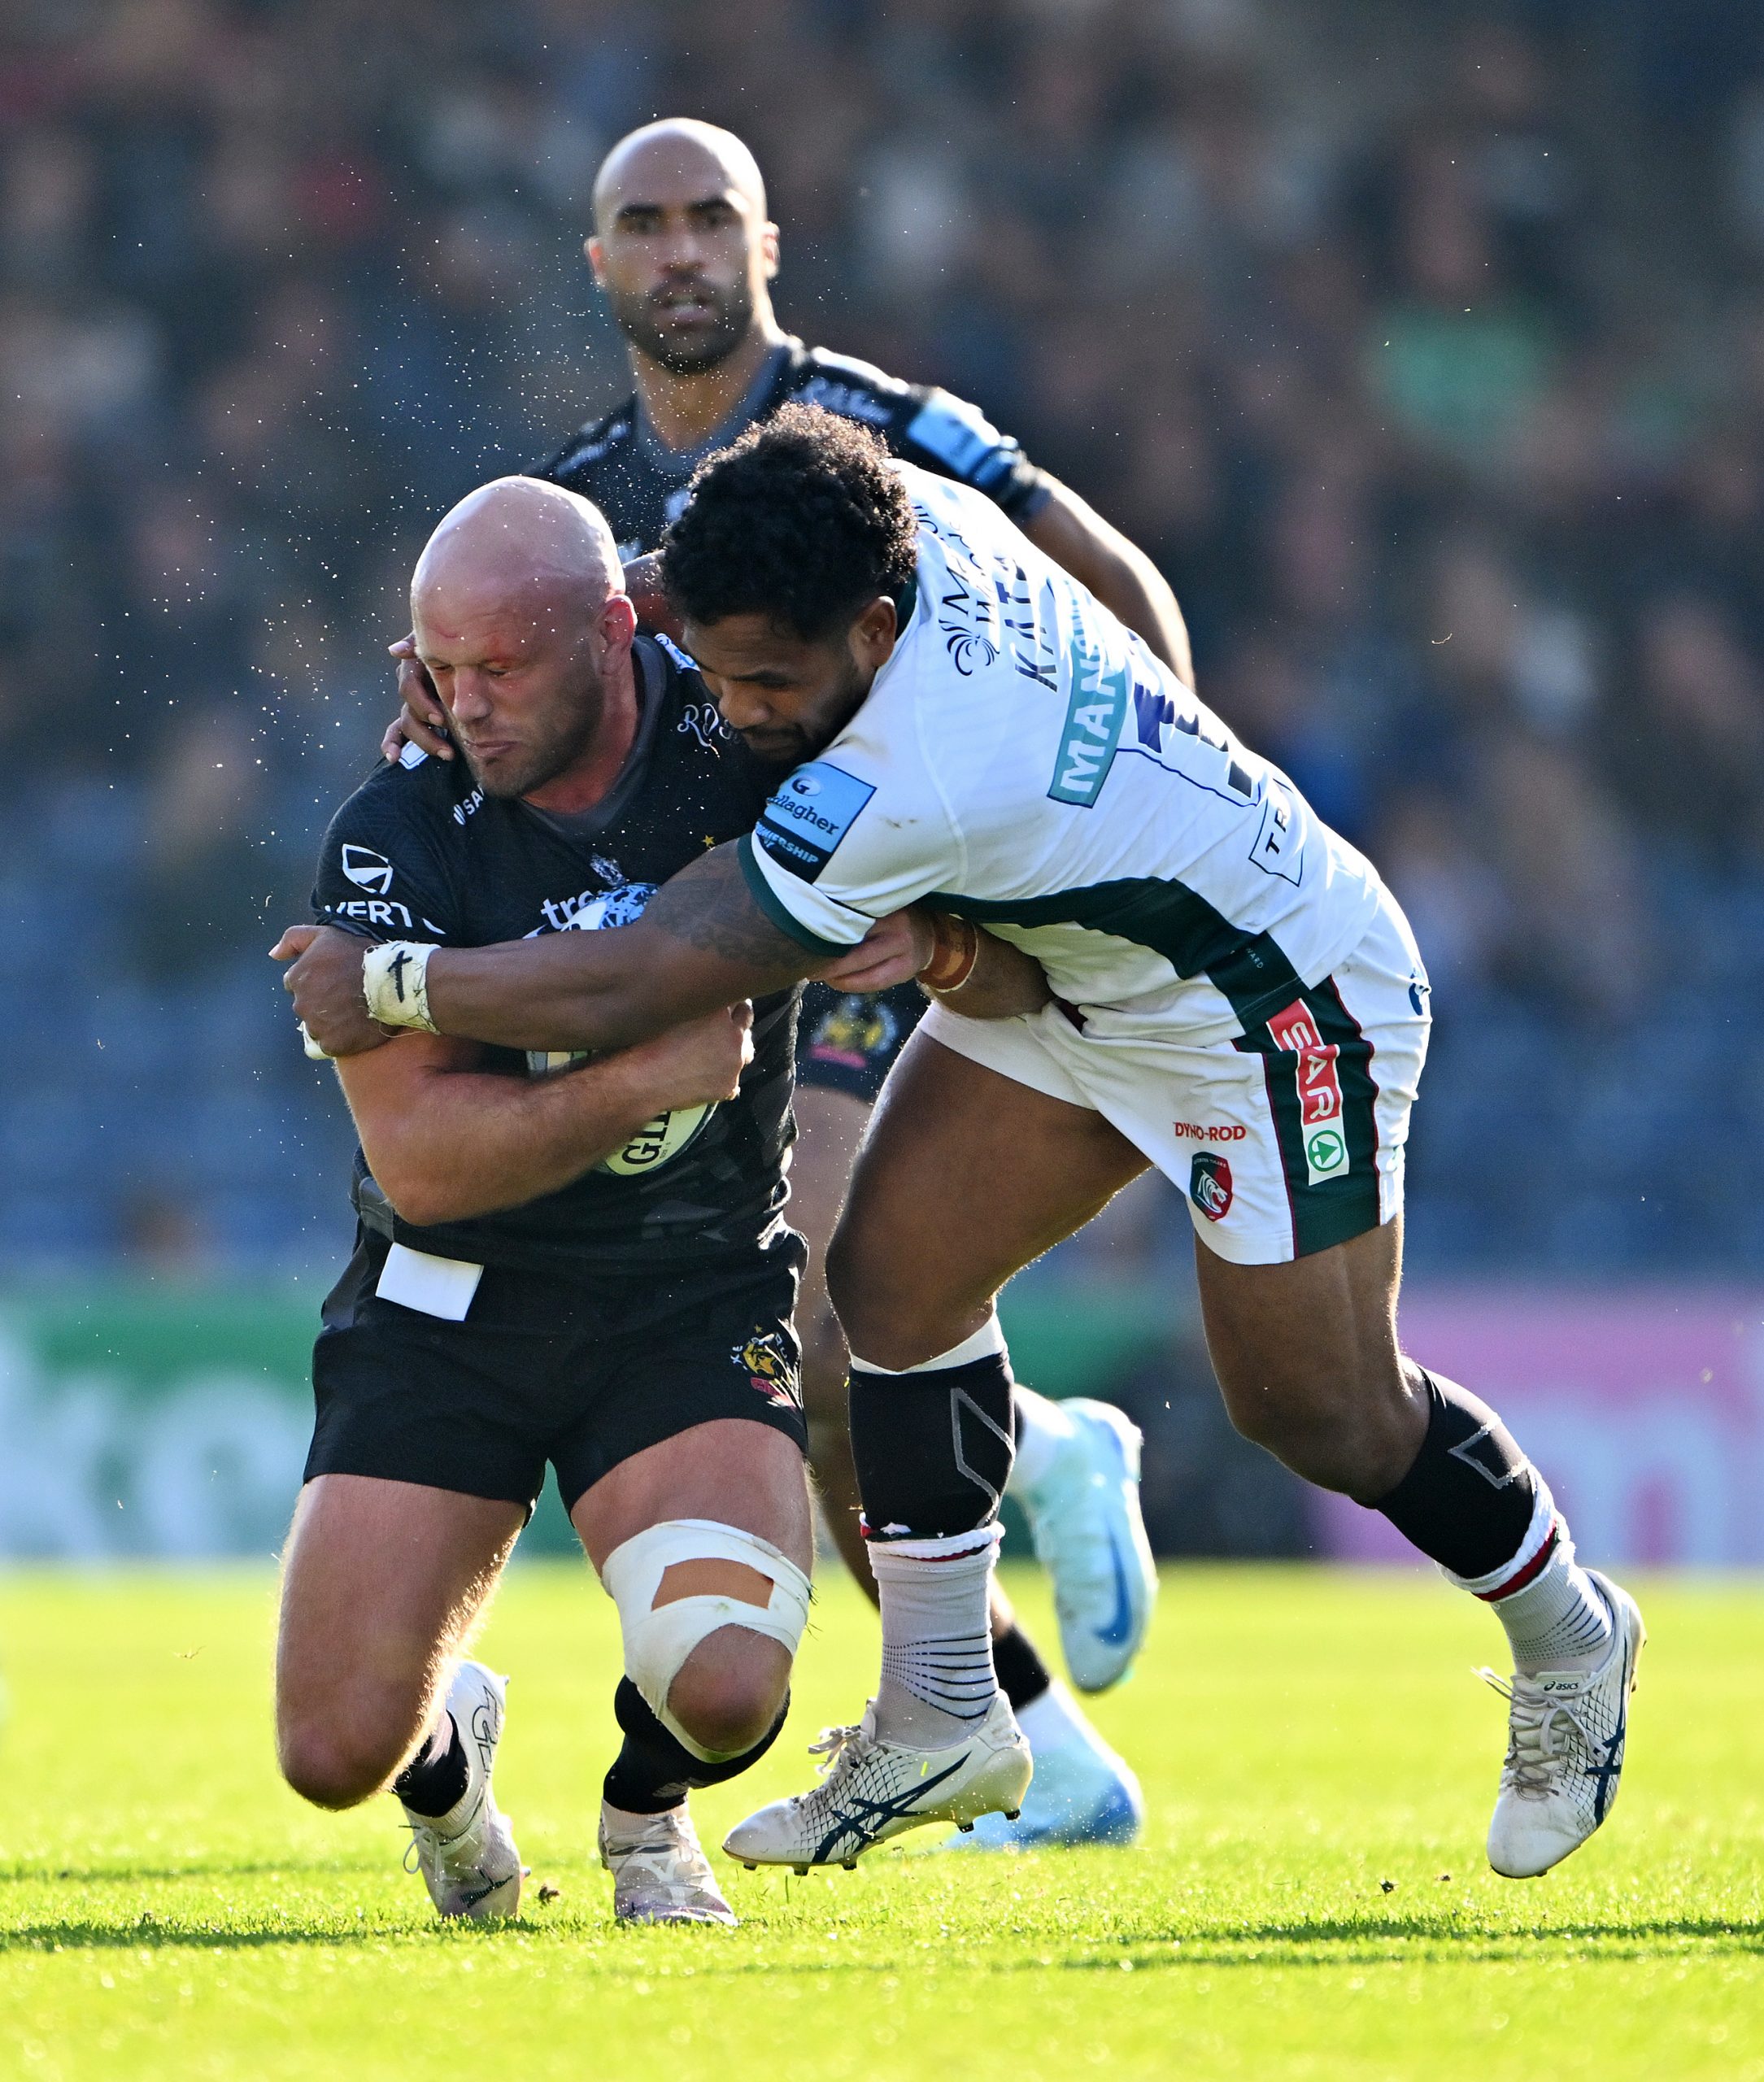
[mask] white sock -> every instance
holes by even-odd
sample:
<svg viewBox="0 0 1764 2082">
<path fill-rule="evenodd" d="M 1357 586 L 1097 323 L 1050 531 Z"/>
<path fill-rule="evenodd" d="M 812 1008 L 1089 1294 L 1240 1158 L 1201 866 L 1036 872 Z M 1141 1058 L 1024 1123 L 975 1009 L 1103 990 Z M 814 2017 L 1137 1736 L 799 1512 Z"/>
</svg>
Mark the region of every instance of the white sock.
<svg viewBox="0 0 1764 2082">
<path fill-rule="evenodd" d="M 880 1595 L 882 1642 L 882 1677 L 874 1705 L 877 1732 L 886 1740 L 925 1749 L 945 1747 L 970 1734 L 990 1710 L 999 1690 L 992 1660 L 989 1593 L 999 1535 L 995 1524 L 938 1539 L 871 1542 L 867 1552 Z"/>
<path fill-rule="evenodd" d="M 1016 1712 L 1019 1726 L 1038 1759 L 1072 1747 L 1090 1749 L 1095 1746 L 1095 1731 L 1064 1683 L 1056 1679 L 1051 1681 L 1046 1691 Z"/>
<path fill-rule="evenodd" d="M 1516 1669 L 1525 1674 L 1592 1669 L 1604 1661 L 1612 1640 L 1613 1622 L 1609 1606 L 1575 1559 L 1575 1547 L 1564 1528 L 1542 1570 L 1529 1583 L 1494 1601 L 1494 1609 L 1507 1632 Z"/>
<path fill-rule="evenodd" d="M 1536 1544 L 1530 1539 L 1513 1562 L 1483 1579 L 1448 1579 L 1490 1604 L 1507 1633 L 1516 1670 L 1522 1674 L 1590 1670 L 1602 1662 L 1609 1649 L 1613 1631 L 1610 1610 L 1583 1569 L 1578 1565 L 1573 1540 L 1540 1483 L 1540 1512 L 1548 1512 Z M 1516 1577 L 1526 1579 L 1516 1588 L 1507 1588 Z"/>
<path fill-rule="evenodd" d="M 1013 1385 L 1013 1399 L 1015 1437 L 1015 1459 L 1005 1492 L 1021 1499 L 1047 1478 L 1062 1447 L 1075 1435 L 1072 1421 L 1056 1403 L 1018 1383 Z"/>
</svg>

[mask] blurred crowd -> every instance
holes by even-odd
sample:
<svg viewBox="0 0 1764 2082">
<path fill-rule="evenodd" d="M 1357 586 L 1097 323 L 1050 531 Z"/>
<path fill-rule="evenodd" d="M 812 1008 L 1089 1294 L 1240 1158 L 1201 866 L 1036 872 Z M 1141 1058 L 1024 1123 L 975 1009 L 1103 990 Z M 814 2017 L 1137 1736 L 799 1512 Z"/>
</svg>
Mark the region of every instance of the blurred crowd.
<svg viewBox="0 0 1764 2082">
<path fill-rule="evenodd" d="M 1432 1270 L 1740 1274 L 1764 1251 L 1764 1069 L 1748 1041 L 1764 968 L 1764 17 L 1751 0 L 1543 0 L 1509 7 L 1375 0 L 16 0 L 0 37 L 0 1264 L 324 1264 L 343 1241 L 341 1106 L 298 1049 L 264 949 L 303 904 L 322 822 L 368 764 L 392 699 L 385 659 L 413 553 L 445 505 L 482 476 L 529 461 L 623 393 L 623 364 L 579 255 L 597 159 L 621 131 L 660 112 L 726 122 L 756 147 L 784 236 L 780 313 L 806 337 L 968 395 L 1158 557 L 1190 616 L 1204 693 L 1378 861 L 1411 913 L 1433 972 L 1439 1027 L 1413 1150 L 1411 1252 Z M 1095 1270 L 1134 1271 L 1179 1257 L 1186 1223 L 1172 1196 L 1149 1191 L 1089 1250 Z"/>
</svg>

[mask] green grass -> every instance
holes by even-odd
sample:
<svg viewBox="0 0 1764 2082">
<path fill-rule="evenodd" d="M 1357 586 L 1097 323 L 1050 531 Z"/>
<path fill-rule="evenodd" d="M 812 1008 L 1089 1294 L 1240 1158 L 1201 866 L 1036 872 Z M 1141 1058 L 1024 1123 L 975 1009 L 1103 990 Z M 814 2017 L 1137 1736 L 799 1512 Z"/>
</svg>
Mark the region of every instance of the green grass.
<svg viewBox="0 0 1764 2082">
<path fill-rule="evenodd" d="M 514 1574 L 485 1636 L 487 1657 L 516 1676 L 499 1786 L 535 1875 L 561 1891 L 511 1930 L 438 1929 L 418 1881 L 403 1876 L 390 1801 L 338 1818 L 307 1810 L 279 1787 L 270 1758 L 268 1674 L 274 1586 L 266 1573 L 0 1579 L 0 1639 L 11 1700 L 0 1758 L 0 2077 L 531 2076 L 969 2081 L 1078 2076 L 1380 2078 L 1764 2078 L 1764 1814 L 1757 1777 L 1764 1709 L 1764 1589 L 1749 1585 L 1644 1585 L 1651 1631 L 1622 1804 L 1609 1829 L 1551 1879 L 1517 1886 L 1489 1875 L 1479 1850 L 1501 1742 L 1501 1705 L 1468 1674 L 1497 1648 L 1493 1621 L 1436 1581 L 1265 1570 L 1172 1570 L 1145 1666 L 1095 1715 L 1143 1774 L 1151 1816 L 1143 1849 L 1008 1859 L 881 1855 L 852 1874 L 727 1875 L 742 1930 L 616 1932 L 591 1847 L 599 1771 L 612 1753 L 612 1608 L 579 1569 L 544 1564 Z M 830 1570 L 785 1737 L 750 1778 L 700 1801 L 707 1840 L 756 1802 L 805 1783 L 804 1742 L 860 1704 L 874 1659 L 874 1627 L 849 1583 Z M 1052 1638 L 1037 1583 L 1013 1578 L 1031 1621 Z"/>
</svg>

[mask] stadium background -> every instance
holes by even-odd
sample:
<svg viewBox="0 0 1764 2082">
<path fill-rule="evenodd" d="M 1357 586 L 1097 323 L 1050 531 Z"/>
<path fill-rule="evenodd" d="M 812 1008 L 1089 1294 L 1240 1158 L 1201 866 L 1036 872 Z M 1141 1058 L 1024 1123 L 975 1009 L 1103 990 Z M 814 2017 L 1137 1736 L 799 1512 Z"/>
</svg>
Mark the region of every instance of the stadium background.
<svg viewBox="0 0 1764 2082">
<path fill-rule="evenodd" d="M 785 239 L 780 313 L 795 330 L 970 397 L 1159 557 L 1190 616 L 1205 694 L 1379 861 L 1413 916 L 1433 973 L 1439 1027 L 1412 1161 L 1413 1339 L 1487 1388 L 1557 1466 L 1585 1545 L 1608 1558 L 1764 1561 L 1764 1078 L 1753 1040 L 1764 954 L 1764 18 L 1743 0 L 1541 0 L 1509 7 L 1323 0 L 673 0 L 664 8 L 558 0 L 19 2 L 0 34 L 0 1548 L 14 1553 L 265 1551 L 277 1541 L 303 1440 L 303 1344 L 346 1238 L 342 1108 L 297 1048 L 264 947 L 303 904 L 317 830 L 372 757 L 409 563 L 438 512 L 479 477 L 531 458 L 623 390 L 623 364 L 578 252 L 597 156 L 624 128 L 664 111 L 727 122 L 758 151 Z M 1113 1393 L 1146 1423 L 1153 1528 L 1174 1551 L 1361 1552 L 1361 1517 L 1318 1510 L 1224 1430 L 1197 1345 L 1180 1201 L 1151 1187 L 1025 1282 L 1014 1322 L 1031 1379 Z"/>
</svg>

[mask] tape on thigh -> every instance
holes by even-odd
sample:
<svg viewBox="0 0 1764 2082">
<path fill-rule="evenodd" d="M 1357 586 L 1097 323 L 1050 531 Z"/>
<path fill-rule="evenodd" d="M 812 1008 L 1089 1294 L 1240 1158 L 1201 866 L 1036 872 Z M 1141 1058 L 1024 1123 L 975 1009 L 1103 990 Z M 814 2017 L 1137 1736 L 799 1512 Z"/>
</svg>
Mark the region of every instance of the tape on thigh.
<svg viewBox="0 0 1764 2082">
<path fill-rule="evenodd" d="M 726 1753 L 707 1750 L 682 1727 L 669 1707 L 668 1695 L 680 1668 L 701 1641 L 723 1627 L 738 1627 L 778 1641 L 794 1658 L 808 1621 L 809 1579 L 798 1566 L 769 1541 L 720 1522 L 687 1519 L 660 1522 L 621 1544 L 607 1559 L 601 1576 L 620 1613 L 626 1673 L 656 1716 L 692 1754 L 709 1763 L 726 1761 Z M 756 1571 L 770 1581 L 770 1596 L 763 1606 L 731 1594 L 693 1594 L 656 1606 L 655 1599 L 668 1570 L 677 1564 L 702 1561 L 729 1562 Z"/>
</svg>

